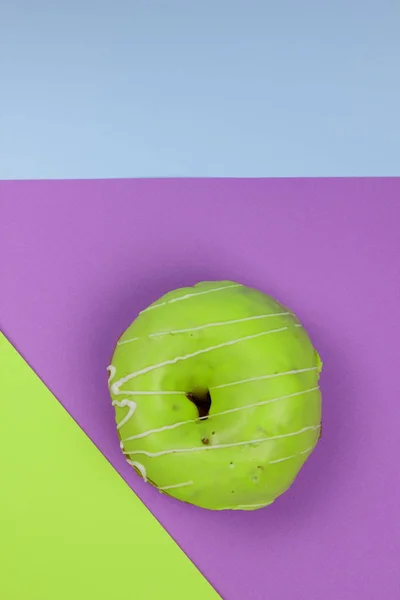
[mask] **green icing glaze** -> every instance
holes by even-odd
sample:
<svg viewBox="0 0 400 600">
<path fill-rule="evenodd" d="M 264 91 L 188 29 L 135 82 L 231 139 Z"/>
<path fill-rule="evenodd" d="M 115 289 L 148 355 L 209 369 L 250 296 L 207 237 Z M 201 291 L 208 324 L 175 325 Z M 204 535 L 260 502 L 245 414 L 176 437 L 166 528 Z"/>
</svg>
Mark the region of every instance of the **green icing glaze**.
<svg viewBox="0 0 400 600">
<path fill-rule="evenodd" d="M 290 486 L 319 439 L 321 418 L 321 397 L 318 384 L 322 363 L 307 334 L 293 313 L 268 295 L 230 281 L 200 283 L 192 288 L 179 289 L 167 294 L 142 312 L 118 341 L 110 367 L 110 391 L 115 409 L 122 450 L 137 472 L 164 492 L 180 500 L 213 510 L 234 509 L 253 510 L 271 503 Z M 200 420 L 197 406 L 187 397 L 188 393 L 204 395 L 209 390 L 212 399 L 208 417 Z"/>
</svg>

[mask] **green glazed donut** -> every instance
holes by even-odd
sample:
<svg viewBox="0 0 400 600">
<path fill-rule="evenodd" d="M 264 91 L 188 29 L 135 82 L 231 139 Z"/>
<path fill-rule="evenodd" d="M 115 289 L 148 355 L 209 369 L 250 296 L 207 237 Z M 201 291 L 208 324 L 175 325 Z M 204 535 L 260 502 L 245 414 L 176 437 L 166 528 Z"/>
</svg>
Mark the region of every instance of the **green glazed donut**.
<svg viewBox="0 0 400 600">
<path fill-rule="evenodd" d="M 213 510 L 253 510 L 268 505 L 289 488 L 319 439 L 321 424 L 321 397 L 318 384 L 322 363 L 305 330 L 291 311 L 269 296 L 234 282 L 201 282 L 193 287 L 172 291 L 145 309 L 118 340 L 109 368 L 109 386 L 122 450 L 128 461 L 142 477 L 160 490 L 182 501 Z"/>
</svg>

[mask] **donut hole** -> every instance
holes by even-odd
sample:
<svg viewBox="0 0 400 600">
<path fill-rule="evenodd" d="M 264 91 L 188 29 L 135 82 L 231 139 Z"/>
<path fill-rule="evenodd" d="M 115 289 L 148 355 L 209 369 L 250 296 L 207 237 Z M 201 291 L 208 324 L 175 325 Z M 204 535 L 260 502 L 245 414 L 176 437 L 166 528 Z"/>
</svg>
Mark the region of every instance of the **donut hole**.
<svg viewBox="0 0 400 600">
<path fill-rule="evenodd" d="M 211 405 L 211 396 L 209 390 L 197 390 L 190 392 L 186 393 L 186 398 L 192 402 L 196 407 L 198 412 L 199 418 L 203 420 L 208 418 Z"/>
</svg>

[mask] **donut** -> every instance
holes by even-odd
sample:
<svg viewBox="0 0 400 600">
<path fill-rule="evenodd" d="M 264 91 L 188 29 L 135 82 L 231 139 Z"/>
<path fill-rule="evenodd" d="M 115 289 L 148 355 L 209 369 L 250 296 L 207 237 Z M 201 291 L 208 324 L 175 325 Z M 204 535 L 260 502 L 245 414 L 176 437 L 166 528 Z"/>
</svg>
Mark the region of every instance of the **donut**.
<svg viewBox="0 0 400 600">
<path fill-rule="evenodd" d="M 268 295 L 232 281 L 207 281 L 168 293 L 142 311 L 117 342 L 108 371 L 108 383 L 122 451 L 128 462 L 145 481 L 178 500 L 210 510 L 254 510 L 267 506 L 290 487 L 320 438 L 321 422 L 321 399 L 319 380 L 322 363 L 305 330 L 293 312 Z"/>
</svg>

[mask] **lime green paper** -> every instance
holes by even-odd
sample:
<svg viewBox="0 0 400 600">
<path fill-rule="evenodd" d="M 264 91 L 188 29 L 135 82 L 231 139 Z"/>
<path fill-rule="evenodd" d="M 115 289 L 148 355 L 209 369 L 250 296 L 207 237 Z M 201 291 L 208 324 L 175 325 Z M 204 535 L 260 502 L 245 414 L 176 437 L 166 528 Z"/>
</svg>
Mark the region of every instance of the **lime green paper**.
<svg viewBox="0 0 400 600">
<path fill-rule="evenodd" d="M 155 600 L 206 600 L 220 597 L 87 437 L 0 332 L 0 356 L 2 388 L 0 406 L 0 598 L 7 600 Z"/>
</svg>

